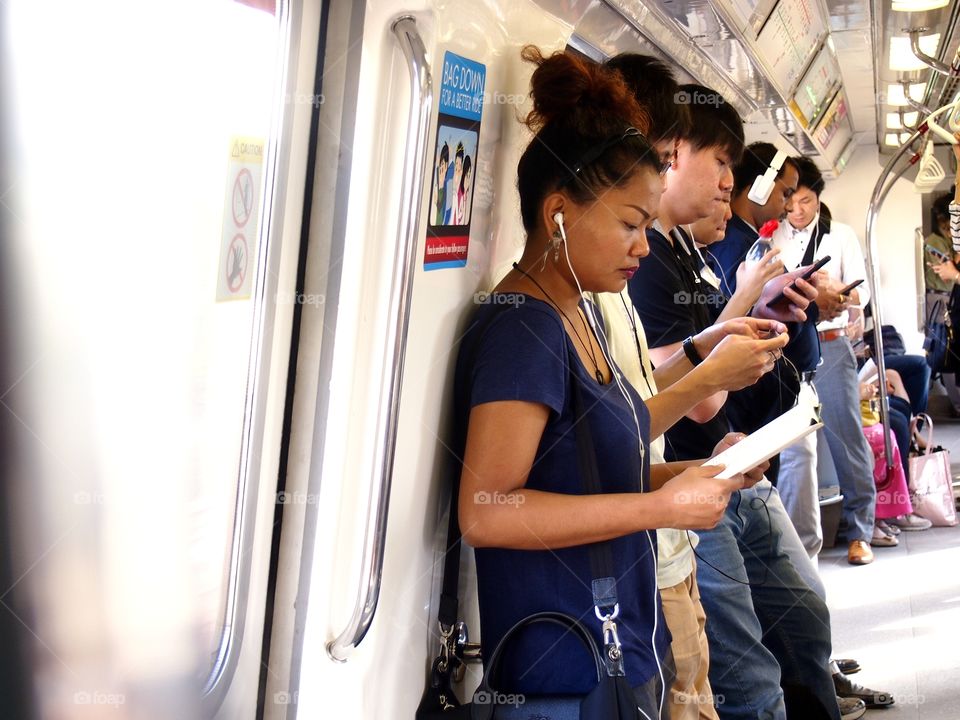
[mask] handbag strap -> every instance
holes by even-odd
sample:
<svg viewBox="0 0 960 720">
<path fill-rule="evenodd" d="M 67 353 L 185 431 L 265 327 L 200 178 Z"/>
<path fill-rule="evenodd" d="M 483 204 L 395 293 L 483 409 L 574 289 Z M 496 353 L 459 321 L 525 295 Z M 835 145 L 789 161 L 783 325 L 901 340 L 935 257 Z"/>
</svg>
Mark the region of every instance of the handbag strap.
<svg viewBox="0 0 960 720">
<path fill-rule="evenodd" d="M 449 505 L 447 533 L 445 546 L 444 566 L 438 612 L 438 620 L 444 640 L 451 638 L 459 613 L 459 595 L 458 591 L 462 537 L 458 516 L 458 503 L 462 465 L 461 457 L 465 451 L 467 424 L 467 418 L 454 415 L 454 450 L 447 450 L 447 470 L 450 480 L 449 485 L 451 489 Z M 465 332 L 464 337 L 472 332 L 477 334 L 469 358 L 464 367 L 466 376 L 471 375 L 480 351 L 483 338 L 494 321 L 511 306 L 495 304 L 490 316 L 478 328 L 476 323 Z M 469 391 L 467 382 L 455 390 L 457 408 L 469 408 Z"/>
<path fill-rule="evenodd" d="M 581 622 L 564 613 L 548 611 L 531 614 L 515 623 L 502 637 L 486 663 L 486 668 L 478 688 L 478 692 L 492 690 L 492 685 L 497 679 L 497 674 L 500 668 L 501 659 L 508 644 L 524 629 L 535 624 L 549 623 L 557 625 L 576 636 L 591 655 L 596 669 L 596 681 L 600 681 L 603 675 L 601 654 L 593 638 Z"/>
<path fill-rule="evenodd" d="M 933 422 L 930 416 L 925 413 L 920 413 L 912 418 L 910 425 L 911 436 L 918 432 L 918 425 L 920 420 L 923 420 L 927 428 L 926 447 L 923 453 L 925 455 L 929 455 L 933 448 Z"/>
<path fill-rule="evenodd" d="M 577 447 L 577 461 L 582 490 L 588 495 L 597 495 L 603 492 L 599 477 L 595 450 L 587 416 L 582 386 L 571 366 L 572 393 L 575 432 Z M 593 601 L 599 616 L 605 610 L 609 610 L 611 614 L 617 612 L 617 595 L 610 541 L 589 544 L 589 551 L 591 564 Z M 570 362 L 579 361 L 571 352 Z"/>
</svg>

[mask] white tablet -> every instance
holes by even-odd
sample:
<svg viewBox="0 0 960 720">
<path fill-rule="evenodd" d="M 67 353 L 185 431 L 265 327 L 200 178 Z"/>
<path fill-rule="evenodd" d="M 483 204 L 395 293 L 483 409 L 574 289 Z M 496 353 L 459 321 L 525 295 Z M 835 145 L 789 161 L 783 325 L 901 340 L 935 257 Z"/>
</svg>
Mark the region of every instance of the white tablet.
<svg viewBox="0 0 960 720">
<path fill-rule="evenodd" d="M 797 405 L 758 430 L 713 458 L 709 459 L 704 465 L 724 464 L 726 468 L 716 477 L 726 479 L 750 469 L 771 458 L 794 443 L 823 426 L 820 416 L 820 405 L 805 400 L 802 395 Z"/>
</svg>

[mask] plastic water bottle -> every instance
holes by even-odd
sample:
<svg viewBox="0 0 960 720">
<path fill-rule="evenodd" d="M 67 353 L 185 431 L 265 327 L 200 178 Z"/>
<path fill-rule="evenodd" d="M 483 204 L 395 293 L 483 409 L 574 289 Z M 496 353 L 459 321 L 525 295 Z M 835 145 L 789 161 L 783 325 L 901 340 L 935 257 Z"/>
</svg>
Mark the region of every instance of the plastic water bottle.
<svg viewBox="0 0 960 720">
<path fill-rule="evenodd" d="M 779 226 L 778 220 L 770 220 L 763 225 L 759 230 L 759 237 L 748 251 L 745 257 L 745 261 L 748 267 L 752 267 L 760 262 L 766 253 L 773 249 L 772 236 Z"/>
<path fill-rule="evenodd" d="M 769 238 L 760 237 L 753 244 L 748 251 L 745 257 L 745 261 L 748 267 L 752 267 L 759 263 L 767 252 L 773 249 L 773 244 Z"/>
</svg>

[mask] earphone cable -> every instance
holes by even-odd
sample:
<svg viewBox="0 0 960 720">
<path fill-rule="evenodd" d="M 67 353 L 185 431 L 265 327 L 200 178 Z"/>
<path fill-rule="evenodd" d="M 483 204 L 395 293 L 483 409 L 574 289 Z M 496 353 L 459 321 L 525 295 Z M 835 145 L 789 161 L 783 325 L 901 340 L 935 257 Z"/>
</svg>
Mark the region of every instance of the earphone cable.
<svg viewBox="0 0 960 720">
<path fill-rule="evenodd" d="M 599 339 L 601 337 L 600 349 L 611 370 L 611 374 L 618 388 L 631 410 L 635 424 L 641 464 L 641 481 L 640 488 L 642 492 L 642 475 L 646 454 L 639 427 L 639 420 L 634 403 L 623 385 L 616 367 L 606 353 L 607 338 L 597 323 L 592 311 L 592 304 L 584 297 L 584 293 L 570 259 L 567 238 L 561 215 L 557 220 L 563 243 L 566 262 L 586 309 L 585 313 Z M 659 613 L 655 613 L 651 638 L 651 644 L 661 684 L 659 716 L 662 717 L 667 689 L 661 660 L 656 645 L 656 638 L 658 627 Z M 647 528 L 645 532 L 654 562 L 654 579 L 653 606 L 658 607 L 660 596 L 656 580 L 659 573 L 657 546 L 654 545 L 651 530 Z M 647 718 L 646 714 L 638 705 L 638 709 Z"/>
</svg>

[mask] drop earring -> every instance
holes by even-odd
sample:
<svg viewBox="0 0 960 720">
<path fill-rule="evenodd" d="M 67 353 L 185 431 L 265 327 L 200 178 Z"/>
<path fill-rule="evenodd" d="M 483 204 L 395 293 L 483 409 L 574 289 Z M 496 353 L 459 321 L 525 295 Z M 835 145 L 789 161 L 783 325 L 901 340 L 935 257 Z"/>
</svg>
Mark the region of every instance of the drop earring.
<svg viewBox="0 0 960 720">
<path fill-rule="evenodd" d="M 551 243 L 554 255 L 554 262 L 559 262 L 559 253 L 560 245 L 562 238 L 560 231 L 556 230 L 553 234 Z"/>
</svg>

